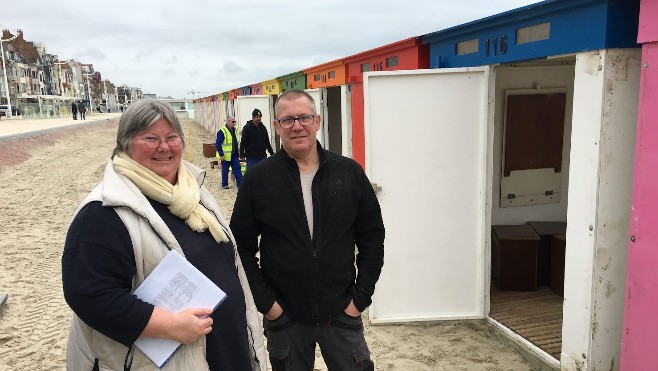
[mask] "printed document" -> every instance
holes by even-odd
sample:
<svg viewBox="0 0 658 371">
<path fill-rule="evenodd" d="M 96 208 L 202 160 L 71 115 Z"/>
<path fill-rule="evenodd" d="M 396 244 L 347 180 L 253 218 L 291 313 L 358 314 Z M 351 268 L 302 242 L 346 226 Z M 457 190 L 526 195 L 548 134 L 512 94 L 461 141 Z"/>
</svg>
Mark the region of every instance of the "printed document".
<svg viewBox="0 0 658 371">
<path fill-rule="evenodd" d="M 190 308 L 209 308 L 216 309 L 226 297 L 225 293 L 201 272 L 176 251 L 171 250 L 151 273 L 134 292 L 138 298 L 155 306 L 173 313 L 177 313 Z M 169 359 L 180 345 L 177 341 L 169 339 L 163 339 L 140 336 L 134 344 L 159 367 L 163 366 L 165 362 Z"/>
</svg>

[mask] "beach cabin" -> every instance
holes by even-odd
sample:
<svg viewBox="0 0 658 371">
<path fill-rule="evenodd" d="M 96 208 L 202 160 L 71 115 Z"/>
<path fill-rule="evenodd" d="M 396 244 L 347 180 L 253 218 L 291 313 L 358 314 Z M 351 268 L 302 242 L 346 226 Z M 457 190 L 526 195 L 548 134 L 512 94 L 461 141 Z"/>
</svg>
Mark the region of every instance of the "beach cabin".
<svg viewBox="0 0 658 371">
<path fill-rule="evenodd" d="M 212 106 L 210 97 L 197 98 L 199 99 L 194 100 L 194 120 L 206 129 L 207 131 L 212 132 Z"/>
<path fill-rule="evenodd" d="M 219 94 L 219 103 L 221 115 L 221 123 L 218 129 L 217 128 L 218 131 L 221 127 L 221 126 L 225 124 L 226 117 L 230 115 L 229 110 L 229 94 L 228 92 L 224 92 Z"/>
<path fill-rule="evenodd" d="M 227 105 L 228 107 L 227 114 L 234 116 L 237 116 L 237 98 L 242 95 L 242 90 L 240 89 L 233 89 L 229 91 L 228 92 L 228 101 Z"/>
<path fill-rule="evenodd" d="M 211 113 L 210 121 L 208 123 L 208 131 L 212 133 L 216 133 L 216 129 L 218 125 L 220 120 L 220 116 L 218 110 L 219 105 L 218 104 L 218 95 L 213 95 L 209 97 L 210 113 Z"/>
<path fill-rule="evenodd" d="M 658 168 L 658 93 L 658 24 L 655 19 L 658 14 L 658 3 L 654 0 L 641 0 L 639 23 L 638 42 L 642 44 L 642 55 L 636 140 L 630 229 L 628 237 L 628 259 L 626 281 L 624 318 L 622 332 L 622 342 L 620 371 L 653 370 L 658 364 L 658 353 L 655 346 L 658 342 L 658 318 L 655 313 L 658 306 L 658 291 L 655 286 L 658 281 L 658 249 L 657 215 L 658 203 L 658 178 L 655 173 Z"/>
<path fill-rule="evenodd" d="M 639 0 L 573 0 L 542 2 L 422 36 L 422 42 L 430 46 L 430 70 L 364 72 L 365 161 L 367 173 L 377 192 L 387 226 L 386 249 L 387 258 L 369 312 L 371 323 L 484 318 L 514 342 L 522 346 L 546 364 L 564 370 L 617 370 L 620 362 L 629 222 L 642 49 L 637 46 Z M 401 123 L 413 123 L 413 127 L 400 128 Z"/>
<path fill-rule="evenodd" d="M 238 97 L 236 109 L 236 118 L 241 131 L 247 121 L 252 120 L 252 113 L 254 109 L 259 109 L 262 114 L 262 123 L 267 129 L 271 144 L 273 148 L 277 148 L 275 139 L 276 135 L 275 129 L 273 124 L 274 116 L 274 104 L 276 96 L 280 91 L 280 83 L 274 79 L 255 84 L 261 87 L 257 90 L 261 93 L 256 95 L 252 89 L 252 95 Z M 253 87 L 256 85 L 250 85 Z"/>
<path fill-rule="evenodd" d="M 249 85 L 250 91 L 250 95 L 262 95 L 263 93 L 263 85 L 260 83 L 255 84 Z"/>
<path fill-rule="evenodd" d="M 352 155 L 350 95 L 348 93 L 348 88 L 346 79 L 347 71 L 342 59 L 338 59 L 303 70 L 306 77 L 307 92 L 315 99 L 317 113 L 321 115 L 322 119 L 321 127 L 317 134 L 317 138 L 324 148 L 336 153 L 349 157 Z"/>
<path fill-rule="evenodd" d="M 280 148 L 280 139 L 275 129 L 273 122 L 276 117 L 274 108 L 276 100 L 278 96 L 282 91 L 282 84 L 279 80 L 275 78 L 275 79 L 266 80 L 261 83 L 263 87 L 263 93 L 267 96 L 269 104 L 269 108 L 271 120 L 265 123 L 268 127 L 269 132 L 271 139 L 273 142 L 272 144 L 274 151 L 278 151 Z"/>
<path fill-rule="evenodd" d="M 303 90 L 307 89 L 306 80 L 306 76 L 302 71 L 298 71 L 281 76 L 277 77 L 281 84 L 282 92 L 293 89 Z"/>
<path fill-rule="evenodd" d="M 240 131 L 242 131 L 247 122 L 252 119 L 252 114 L 254 109 L 258 109 L 262 112 L 261 122 L 267 129 L 270 142 L 274 149 L 274 144 L 273 109 L 270 96 L 264 95 L 250 95 L 248 96 L 240 96 L 237 98 L 236 113 L 236 119 L 238 122 L 238 127 Z"/>
<path fill-rule="evenodd" d="M 281 81 L 275 78 L 276 79 L 272 79 L 261 82 L 261 84 L 263 87 L 262 94 L 273 96 L 278 96 L 282 91 L 282 86 Z"/>
<path fill-rule="evenodd" d="M 205 128 L 209 133 L 216 134 L 225 123 L 226 118 L 228 115 L 228 99 L 229 93 L 226 92 L 194 100 L 193 104 L 194 110 L 194 116 L 195 121 Z"/>
<path fill-rule="evenodd" d="M 347 81 L 349 85 L 351 94 L 352 150 L 352 158 L 365 167 L 364 113 L 363 98 L 363 73 L 370 71 L 382 71 L 416 69 L 424 69 L 429 68 L 429 45 L 422 43 L 422 39 L 418 37 L 413 37 L 376 48 L 365 52 L 359 53 L 343 59 L 347 69 Z"/>
<path fill-rule="evenodd" d="M 214 118 L 210 129 L 208 130 L 215 135 L 221 128 L 225 123 L 227 115 L 227 102 L 226 98 L 228 94 L 224 93 L 220 93 L 212 96 L 213 100 L 213 105 L 212 109 L 214 114 Z"/>
</svg>

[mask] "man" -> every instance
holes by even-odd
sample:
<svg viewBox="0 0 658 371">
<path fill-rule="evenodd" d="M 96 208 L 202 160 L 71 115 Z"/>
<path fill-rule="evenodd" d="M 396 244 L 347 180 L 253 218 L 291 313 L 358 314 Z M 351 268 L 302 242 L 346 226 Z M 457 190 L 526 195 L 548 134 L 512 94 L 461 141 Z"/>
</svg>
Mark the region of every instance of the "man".
<svg viewBox="0 0 658 371">
<path fill-rule="evenodd" d="M 239 187 L 242 179 L 242 173 L 239 158 L 239 136 L 235 127 L 236 121 L 233 116 L 228 116 L 226 120 L 226 125 L 224 126 L 218 131 L 216 141 L 216 156 L 221 160 L 221 170 L 222 172 L 221 185 L 223 189 L 228 189 L 229 168 L 232 170 L 236 180 L 237 187 Z"/>
<path fill-rule="evenodd" d="M 86 108 L 85 103 L 82 102 L 79 104 L 78 111 L 80 115 L 80 119 L 82 120 L 86 120 L 86 115 L 85 117 L 86 112 Z"/>
<path fill-rule="evenodd" d="M 73 118 L 73 120 L 77 120 L 77 113 L 78 111 L 77 106 L 75 102 L 72 102 L 71 106 L 71 110 Z"/>
<path fill-rule="evenodd" d="M 240 157 L 246 158 L 247 171 L 252 166 L 266 158 L 266 149 L 270 155 L 273 155 L 273 150 L 271 146 L 268 134 L 267 129 L 261 122 L 262 114 L 259 109 L 254 109 L 252 113 L 252 120 L 247 121 L 242 133 L 242 140 L 240 146 Z"/>
<path fill-rule="evenodd" d="M 272 370 L 283 370 L 292 365 L 293 370 L 313 370 L 315 347 L 318 343 L 329 370 L 373 370 L 373 364 L 364 338 L 361 314 L 370 304 L 383 264 L 385 232 L 380 207 L 372 187 L 362 168 L 354 161 L 323 149 L 315 138 L 322 119 L 316 113 L 313 98 L 304 91 L 291 90 L 281 94 L 276 103 L 275 128 L 281 139 L 283 149 L 246 173 L 236 199 L 230 224 L 258 310 L 263 313 Z M 358 252 L 355 260 L 355 244 Z"/>
</svg>

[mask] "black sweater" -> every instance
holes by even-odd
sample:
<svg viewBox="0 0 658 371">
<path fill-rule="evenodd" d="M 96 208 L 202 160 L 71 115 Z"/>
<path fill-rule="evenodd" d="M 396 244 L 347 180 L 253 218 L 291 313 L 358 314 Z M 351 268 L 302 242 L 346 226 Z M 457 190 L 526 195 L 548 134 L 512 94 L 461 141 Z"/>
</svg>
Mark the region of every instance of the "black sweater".
<svg viewBox="0 0 658 371">
<path fill-rule="evenodd" d="M 153 306 L 138 299 L 131 293 L 132 279 L 136 271 L 133 247 L 128 231 L 116 212 L 111 208 L 102 206 L 101 202 L 91 202 L 82 208 L 73 221 L 68 232 L 62 259 L 62 277 L 65 299 L 74 312 L 88 325 L 107 336 L 127 346 L 132 345 L 146 326 L 153 310 Z M 206 336 L 207 358 L 211 370 L 251 370 L 247 332 L 244 296 L 236 271 L 232 245 L 228 243 L 217 243 L 208 230 L 202 233 L 195 232 L 186 225 L 185 221 L 173 215 L 165 205 L 149 200 L 177 239 L 187 259 L 226 293 L 228 298 L 210 315 L 213 319 L 213 330 Z"/>
<path fill-rule="evenodd" d="M 254 125 L 253 120 L 249 120 L 244 127 L 241 136 L 242 136 L 240 146 L 240 157 L 266 157 L 266 149 L 271 155 L 274 153 L 270 143 L 267 128 L 262 123 Z"/>
<path fill-rule="evenodd" d="M 294 320 L 310 323 L 328 319 L 344 310 L 352 298 L 360 312 L 369 306 L 383 263 L 385 233 L 379 204 L 369 181 L 360 165 L 354 161 L 322 149 L 319 144 L 320 165 L 312 184 L 314 223 L 312 240 L 308 229 L 297 162 L 282 149 L 273 156 L 253 166 L 246 174 L 239 189 L 231 220 L 231 226 L 258 310 L 266 314 L 276 300 Z M 358 252 L 355 269 L 355 243 Z M 260 266 L 256 255 L 260 251 Z"/>
</svg>

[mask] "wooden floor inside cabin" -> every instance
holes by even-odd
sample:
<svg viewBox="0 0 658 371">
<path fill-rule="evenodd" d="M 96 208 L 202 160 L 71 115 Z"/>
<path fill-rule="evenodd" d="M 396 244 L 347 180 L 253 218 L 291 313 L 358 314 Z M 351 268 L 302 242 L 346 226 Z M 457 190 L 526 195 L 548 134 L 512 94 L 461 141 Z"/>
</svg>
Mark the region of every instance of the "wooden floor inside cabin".
<svg viewBox="0 0 658 371">
<path fill-rule="evenodd" d="M 547 287 L 541 287 L 531 292 L 507 291 L 499 291 L 492 287 L 491 291 L 490 312 L 489 316 L 508 328 L 534 344 L 538 347 L 558 360 L 560 356 L 562 341 L 562 329 L 563 297 L 554 293 Z"/>
</svg>

